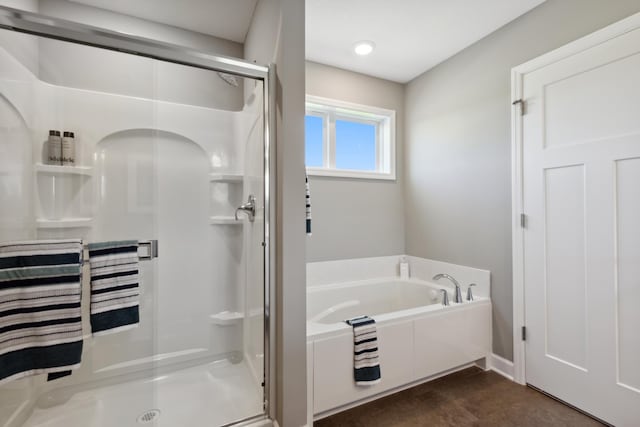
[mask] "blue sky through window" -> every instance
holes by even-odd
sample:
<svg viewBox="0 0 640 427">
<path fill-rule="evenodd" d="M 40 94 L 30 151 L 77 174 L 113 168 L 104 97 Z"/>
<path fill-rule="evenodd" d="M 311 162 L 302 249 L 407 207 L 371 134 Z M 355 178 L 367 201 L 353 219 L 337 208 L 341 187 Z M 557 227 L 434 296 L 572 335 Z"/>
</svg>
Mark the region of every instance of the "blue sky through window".
<svg viewBox="0 0 640 427">
<path fill-rule="evenodd" d="M 376 169 L 376 126 L 374 125 L 342 120 L 336 120 L 336 155 L 335 157 L 337 169 L 363 170 L 371 171 Z"/>
<path fill-rule="evenodd" d="M 307 115 L 305 118 L 305 159 L 307 167 L 323 167 L 323 117 L 311 116 Z"/>
</svg>

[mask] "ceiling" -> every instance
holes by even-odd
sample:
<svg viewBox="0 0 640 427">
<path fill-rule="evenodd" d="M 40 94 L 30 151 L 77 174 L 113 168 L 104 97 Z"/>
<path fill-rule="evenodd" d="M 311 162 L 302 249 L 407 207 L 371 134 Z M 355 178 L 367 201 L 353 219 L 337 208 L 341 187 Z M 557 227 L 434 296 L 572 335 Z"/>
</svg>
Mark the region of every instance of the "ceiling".
<svg viewBox="0 0 640 427">
<path fill-rule="evenodd" d="M 92 6 L 107 10 L 186 29 L 241 43 L 244 43 L 257 0 L 70 0 L 76 3 Z"/>
<path fill-rule="evenodd" d="M 310 60 L 402 83 L 409 81 L 545 1 L 541 0 L 323 0 L 306 0 L 306 58 Z M 353 44 L 362 40 L 369 40 L 375 42 L 376 48 L 369 56 L 359 57 L 353 51 Z"/>
</svg>

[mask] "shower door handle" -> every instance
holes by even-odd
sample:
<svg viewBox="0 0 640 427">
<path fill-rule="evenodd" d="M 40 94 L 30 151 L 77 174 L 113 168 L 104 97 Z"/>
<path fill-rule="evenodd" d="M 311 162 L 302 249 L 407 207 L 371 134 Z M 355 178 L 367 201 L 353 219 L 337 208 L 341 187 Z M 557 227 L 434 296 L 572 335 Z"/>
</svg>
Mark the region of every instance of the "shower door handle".
<svg viewBox="0 0 640 427">
<path fill-rule="evenodd" d="M 249 194 L 247 202 L 238 207 L 235 212 L 235 219 L 238 220 L 238 215 L 239 211 L 245 212 L 247 214 L 249 221 L 253 222 L 255 217 L 255 212 L 256 208 L 255 204 L 256 200 L 255 196 Z"/>
</svg>

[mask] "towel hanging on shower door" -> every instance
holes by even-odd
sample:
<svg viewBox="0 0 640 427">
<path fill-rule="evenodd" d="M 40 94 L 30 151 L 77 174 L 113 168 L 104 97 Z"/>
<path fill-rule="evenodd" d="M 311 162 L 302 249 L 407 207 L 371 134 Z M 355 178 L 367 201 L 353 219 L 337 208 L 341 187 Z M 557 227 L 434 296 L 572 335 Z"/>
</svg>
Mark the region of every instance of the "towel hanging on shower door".
<svg viewBox="0 0 640 427">
<path fill-rule="evenodd" d="M 308 177 L 306 173 L 305 174 L 305 182 L 306 198 L 305 196 L 306 204 L 306 234 L 308 235 L 312 235 L 311 222 L 311 210 L 310 193 L 310 189 Z"/>
<path fill-rule="evenodd" d="M 138 241 L 128 240 L 121 241 L 94 243 L 89 244 L 89 257 L 91 277 L 91 299 L 90 318 L 93 335 L 103 335 L 137 327 L 139 320 L 139 273 Z"/>
<path fill-rule="evenodd" d="M 0 243 L 0 384 L 27 376 L 45 373 L 56 374 L 80 367 L 82 353 L 81 280 L 82 240 L 73 239 Z"/>
</svg>

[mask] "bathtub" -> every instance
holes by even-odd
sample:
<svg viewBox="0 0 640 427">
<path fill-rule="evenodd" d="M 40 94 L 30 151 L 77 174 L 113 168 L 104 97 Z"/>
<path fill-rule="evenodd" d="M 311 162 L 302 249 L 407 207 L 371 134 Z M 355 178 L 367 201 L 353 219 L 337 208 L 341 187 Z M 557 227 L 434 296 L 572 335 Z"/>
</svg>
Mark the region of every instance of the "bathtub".
<svg viewBox="0 0 640 427">
<path fill-rule="evenodd" d="M 309 411 L 318 419 L 344 409 L 468 365 L 488 356 L 491 351 L 491 302 L 487 296 L 476 296 L 474 301 L 457 304 L 453 302 L 453 288 L 443 284 L 438 284 L 416 278 L 401 281 L 397 276 L 307 287 L 307 347 L 310 405 Z M 343 320 L 367 314 L 376 320 L 382 381 L 375 385 L 364 387 L 354 385 L 353 378 L 353 339 L 351 327 L 345 324 Z M 442 306 L 440 289 L 447 289 L 452 305 Z"/>
</svg>

